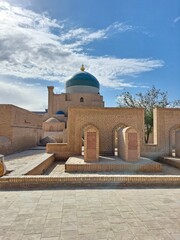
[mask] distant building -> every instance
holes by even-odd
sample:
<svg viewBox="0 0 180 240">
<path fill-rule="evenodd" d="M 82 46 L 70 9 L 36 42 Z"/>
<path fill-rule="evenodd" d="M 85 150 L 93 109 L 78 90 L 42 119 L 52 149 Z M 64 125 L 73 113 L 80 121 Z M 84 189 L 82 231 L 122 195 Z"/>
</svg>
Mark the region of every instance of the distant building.
<svg viewBox="0 0 180 240">
<path fill-rule="evenodd" d="M 82 64 L 81 71 L 75 74 L 66 81 L 66 92 L 59 94 L 54 94 L 53 89 L 55 88 L 52 86 L 48 86 L 48 111 L 43 116 L 43 123 L 44 137 L 49 136 L 53 137 L 59 142 L 67 142 L 66 132 L 68 117 L 68 107 L 78 107 L 82 106 L 91 107 L 104 107 L 103 96 L 101 96 L 99 92 L 100 90 L 100 85 L 97 79 L 91 74 L 85 71 L 84 67 Z"/>
<path fill-rule="evenodd" d="M 7 104 L 0 104 L 0 154 L 4 154 L 4 155 L 30 148 L 38 145 L 43 136 L 42 125 L 42 116 L 31 112 L 13 105 Z"/>
</svg>

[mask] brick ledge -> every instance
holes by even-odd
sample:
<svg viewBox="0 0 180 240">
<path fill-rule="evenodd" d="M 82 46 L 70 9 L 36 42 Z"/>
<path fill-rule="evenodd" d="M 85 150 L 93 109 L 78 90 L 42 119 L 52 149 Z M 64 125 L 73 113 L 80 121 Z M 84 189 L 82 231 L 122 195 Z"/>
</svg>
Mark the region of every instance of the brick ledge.
<svg viewBox="0 0 180 240">
<path fill-rule="evenodd" d="M 72 186 L 95 186 L 108 185 L 115 184 L 119 186 L 138 186 L 136 185 L 143 186 L 180 186 L 180 175 L 169 175 L 163 176 L 153 175 L 155 176 L 149 175 L 133 175 L 119 176 L 115 175 L 107 176 L 106 175 L 102 176 L 83 176 L 77 175 L 75 176 L 67 176 L 69 177 L 63 176 L 62 177 L 56 176 L 27 176 L 11 177 L 7 176 L 0 178 L 0 189 L 17 188 L 21 189 L 22 188 L 44 188 L 49 187 Z"/>
</svg>

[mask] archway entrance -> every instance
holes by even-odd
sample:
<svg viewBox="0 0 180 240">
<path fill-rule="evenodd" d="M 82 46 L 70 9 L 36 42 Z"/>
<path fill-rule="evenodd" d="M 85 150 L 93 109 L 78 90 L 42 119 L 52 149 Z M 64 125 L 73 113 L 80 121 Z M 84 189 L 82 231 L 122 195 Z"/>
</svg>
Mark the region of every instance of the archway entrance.
<svg viewBox="0 0 180 240">
<path fill-rule="evenodd" d="M 175 153 L 176 157 L 178 157 L 179 159 L 180 155 L 180 129 L 178 130 L 176 130 L 175 135 Z"/>
<path fill-rule="evenodd" d="M 84 127 L 82 130 L 81 137 L 82 135 L 82 139 L 81 142 L 82 140 L 81 145 L 82 143 L 81 150 L 81 155 L 84 156 Z"/>
<path fill-rule="evenodd" d="M 180 158 L 180 125 L 176 125 L 172 128 L 171 128 L 169 136 L 170 137 L 170 141 L 169 152 L 170 156 L 174 157 L 178 157 L 179 156 Z"/>
<path fill-rule="evenodd" d="M 113 152 L 114 156 L 118 156 L 118 151 L 119 153 L 120 149 L 118 149 L 119 143 L 120 140 L 118 136 L 120 135 L 118 134 L 120 130 L 121 131 L 123 128 L 128 127 L 124 124 L 121 123 L 117 125 L 113 130 Z"/>
</svg>

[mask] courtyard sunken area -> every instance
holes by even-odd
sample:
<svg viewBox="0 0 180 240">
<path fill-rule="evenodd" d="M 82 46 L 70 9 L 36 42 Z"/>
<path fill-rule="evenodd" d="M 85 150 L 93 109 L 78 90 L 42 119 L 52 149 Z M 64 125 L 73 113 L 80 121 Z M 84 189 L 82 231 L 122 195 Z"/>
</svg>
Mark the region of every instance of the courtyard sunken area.
<svg viewBox="0 0 180 240">
<path fill-rule="evenodd" d="M 119 187 L 124 186 L 180 186 L 180 169 L 163 163 L 160 163 L 144 158 L 137 162 L 129 163 L 122 160 L 116 157 L 100 157 L 99 163 L 83 163 L 83 156 L 69 158 L 66 162 L 56 161 L 53 154 L 47 154 L 43 148 L 37 148 L 6 156 L 4 160 L 8 171 L 6 175 L 0 178 L 0 189 L 17 188 L 45 188 L 49 187 L 72 186 L 104 186 L 115 185 Z M 157 168 L 158 171 L 146 172 L 146 165 L 151 165 Z M 72 173 L 67 171 L 67 166 L 76 166 Z M 77 168 L 82 165 L 85 167 L 84 172 Z M 94 168 L 89 171 L 89 166 Z M 98 172 L 94 171 L 98 166 Z M 119 170 L 115 169 L 119 167 Z M 144 167 L 144 172 L 142 171 Z"/>
</svg>

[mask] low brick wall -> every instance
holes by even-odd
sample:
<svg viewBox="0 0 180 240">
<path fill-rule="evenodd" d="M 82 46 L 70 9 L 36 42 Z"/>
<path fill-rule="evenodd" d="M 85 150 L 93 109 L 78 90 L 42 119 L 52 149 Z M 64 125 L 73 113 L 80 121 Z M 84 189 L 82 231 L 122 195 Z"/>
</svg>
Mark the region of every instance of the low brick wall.
<svg viewBox="0 0 180 240">
<path fill-rule="evenodd" d="M 175 175 L 173 176 L 169 175 L 163 176 L 141 175 L 128 175 L 124 176 L 110 175 L 92 176 L 88 175 L 84 176 L 78 175 L 73 175 L 71 176 L 56 177 L 42 176 L 32 176 L 10 177 L 6 176 L 0 178 L 0 189 L 17 189 L 42 188 L 46 188 L 51 187 L 49 188 L 68 186 L 76 186 L 81 187 L 94 186 L 94 187 L 115 185 L 116 187 L 131 186 L 167 186 L 169 187 L 180 186 L 180 176 Z"/>
<path fill-rule="evenodd" d="M 85 162 L 83 158 L 83 156 L 76 156 L 72 157 L 71 157 L 66 161 L 65 166 L 65 171 L 73 173 L 74 172 L 85 173 L 92 172 L 90 173 L 105 172 L 134 172 L 132 173 L 139 172 L 144 172 L 148 173 L 153 172 L 161 172 L 162 170 L 162 165 L 149 159 L 143 158 L 139 159 L 139 161 L 135 162 L 123 161 L 122 159 L 113 157 L 107 159 L 106 157 L 101 157 L 100 156 L 99 161 L 91 163 L 92 162 Z"/>
<path fill-rule="evenodd" d="M 49 156 L 46 160 L 43 161 L 38 165 L 34 168 L 27 172 L 26 175 L 40 175 L 44 173 L 51 165 L 54 161 L 55 159 L 54 155 Z"/>
<path fill-rule="evenodd" d="M 68 159 L 71 155 L 72 157 L 72 153 L 69 151 L 68 144 L 66 143 L 48 143 L 46 146 L 46 152 L 49 153 L 54 153 L 55 155 L 55 160 L 63 160 L 63 161 Z"/>
<path fill-rule="evenodd" d="M 10 177 L 16 176 L 18 177 L 24 175 L 40 175 L 44 173 L 47 169 L 53 162 L 55 159 L 54 154 L 48 154 L 46 153 L 42 155 L 37 157 L 31 161 L 30 161 L 24 166 L 20 167 L 14 171 L 13 170 L 13 175 L 9 176 Z"/>
<path fill-rule="evenodd" d="M 159 161 L 167 164 L 180 169 L 180 158 L 166 157 L 161 157 L 160 156 Z"/>
<path fill-rule="evenodd" d="M 113 164 L 98 164 L 94 163 L 92 164 L 81 165 L 79 164 L 65 164 L 65 171 L 68 172 L 82 172 L 80 173 L 89 172 L 125 172 L 123 171 L 132 172 L 161 172 L 162 170 L 162 165 L 157 163 L 146 165 L 148 164 L 135 164 L 137 165 L 129 164 L 130 165 L 125 164 L 121 164 L 117 165 Z"/>
</svg>

